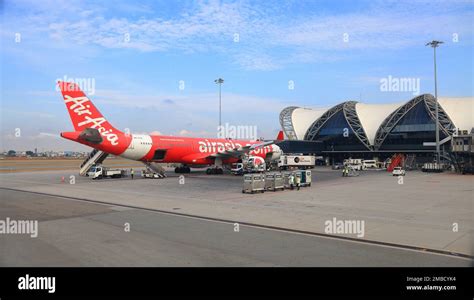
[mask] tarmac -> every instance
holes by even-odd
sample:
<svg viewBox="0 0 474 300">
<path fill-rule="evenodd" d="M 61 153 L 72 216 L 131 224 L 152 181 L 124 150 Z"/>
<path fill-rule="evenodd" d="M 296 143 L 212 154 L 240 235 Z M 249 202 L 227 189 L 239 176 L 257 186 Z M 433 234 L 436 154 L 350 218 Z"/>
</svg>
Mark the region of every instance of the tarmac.
<svg viewBox="0 0 474 300">
<path fill-rule="evenodd" d="M 367 170 L 357 177 L 343 178 L 341 172 L 318 166 L 313 172 L 312 187 L 259 194 L 242 194 L 242 177 L 230 175 L 206 175 L 202 169 L 185 175 L 184 185 L 173 172 L 165 179 L 128 178 L 95 180 L 79 176 L 76 170 L 53 170 L 33 172 L 20 172 L 0 175 L 0 218 L 39 220 L 39 235 L 36 239 L 23 235 L 3 235 L 0 240 L 0 266 L 468 266 L 472 265 L 472 211 L 474 176 L 446 173 L 437 174 L 409 171 L 402 182 L 385 171 Z M 327 233 L 326 221 L 341 220 L 364 221 L 364 235 Z"/>
</svg>

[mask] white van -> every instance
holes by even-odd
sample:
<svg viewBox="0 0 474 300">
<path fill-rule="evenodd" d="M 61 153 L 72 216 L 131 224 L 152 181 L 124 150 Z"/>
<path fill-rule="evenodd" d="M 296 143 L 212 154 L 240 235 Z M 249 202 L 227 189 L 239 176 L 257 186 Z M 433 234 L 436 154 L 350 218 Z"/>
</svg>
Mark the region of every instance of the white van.
<svg viewBox="0 0 474 300">
<path fill-rule="evenodd" d="M 376 160 L 364 160 L 363 163 L 363 168 L 366 169 L 373 168 L 377 168 L 377 164 Z"/>
</svg>

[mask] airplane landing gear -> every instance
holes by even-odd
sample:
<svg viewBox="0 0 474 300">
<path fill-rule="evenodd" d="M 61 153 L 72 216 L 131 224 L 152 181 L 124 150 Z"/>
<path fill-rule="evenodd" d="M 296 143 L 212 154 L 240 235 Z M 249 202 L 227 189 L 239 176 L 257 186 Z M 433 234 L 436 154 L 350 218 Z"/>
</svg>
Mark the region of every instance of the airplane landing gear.
<svg viewBox="0 0 474 300">
<path fill-rule="evenodd" d="M 206 170 L 206 174 L 210 175 L 211 174 L 223 174 L 223 169 L 221 168 L 209 168 Z"/>
<path fill-rule="evenodd" d="M 175 169 L 175 173 L 190 173 L 190 167 L 186 166 L 182 166 L 180 167 L 176 167 Z"/>
</svg>

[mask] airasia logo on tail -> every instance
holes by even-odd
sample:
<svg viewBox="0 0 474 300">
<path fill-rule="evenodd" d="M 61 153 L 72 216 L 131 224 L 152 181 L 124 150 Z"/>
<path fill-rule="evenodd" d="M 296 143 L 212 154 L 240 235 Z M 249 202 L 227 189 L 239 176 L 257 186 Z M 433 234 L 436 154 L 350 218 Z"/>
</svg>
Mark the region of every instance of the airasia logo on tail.
<svg viewBox="0 0 474 300">
<path fill-rule="evenodd" d="M 80 127 L 90 124 L 92 125 L 86 128 L 93 128 L 98 130 L 100 134 L 106 138 L 113 145 L 118 145 L 118 141 L 119 137 L 114 133 L 112 129 L 107 129 L 102 126 L 103 123 L 107 122 L 104 117 L 99 117 L 95 118 L 91 117 L 93 113 L 88 109 L 92 106 L 86 103 L 91 101 L 86 97 L 72 97 L 68 95 L 65 95 L 64 98 L 66 104 L 70 112 L 74 113 L 77 117 L 85 115 L 83 120 L 76 123 Z"/>
</svg>

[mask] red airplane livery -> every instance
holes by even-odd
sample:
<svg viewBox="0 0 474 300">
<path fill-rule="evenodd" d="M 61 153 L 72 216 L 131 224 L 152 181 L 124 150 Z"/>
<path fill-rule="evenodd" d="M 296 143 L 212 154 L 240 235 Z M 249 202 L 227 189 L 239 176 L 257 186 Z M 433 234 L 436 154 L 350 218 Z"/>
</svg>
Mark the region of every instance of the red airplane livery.
<svg viewBox="0 0 474 300">
<path fill-rule="evenodd" d="M 174 170 L 179 173 L 185 173 L 190 172 L 190 166 L 214 165 L 214 168 L 209 168 L 207 173 L 222 173 L 222 165 L 238 162 L 245 158 L 258 157 L 267 160 L 277 160 L 281 154 L 281 149 L 271 141 L 240 140 L 211 138 L 198 138 L 124 133 L 111 125 L 99 111 L 76 83 L 59 81 L 58 84 L 60 88 L 74 128 L 74 132 L 62 132 L 61 137 L 89 146 L 100 151 L 133 160 L 141 161 L 149 166 L 151 162 L 164 163 L 179 163 L 183 165 Z M 281 131 L 276 140 L 284 139 Z"/>
</svg>

